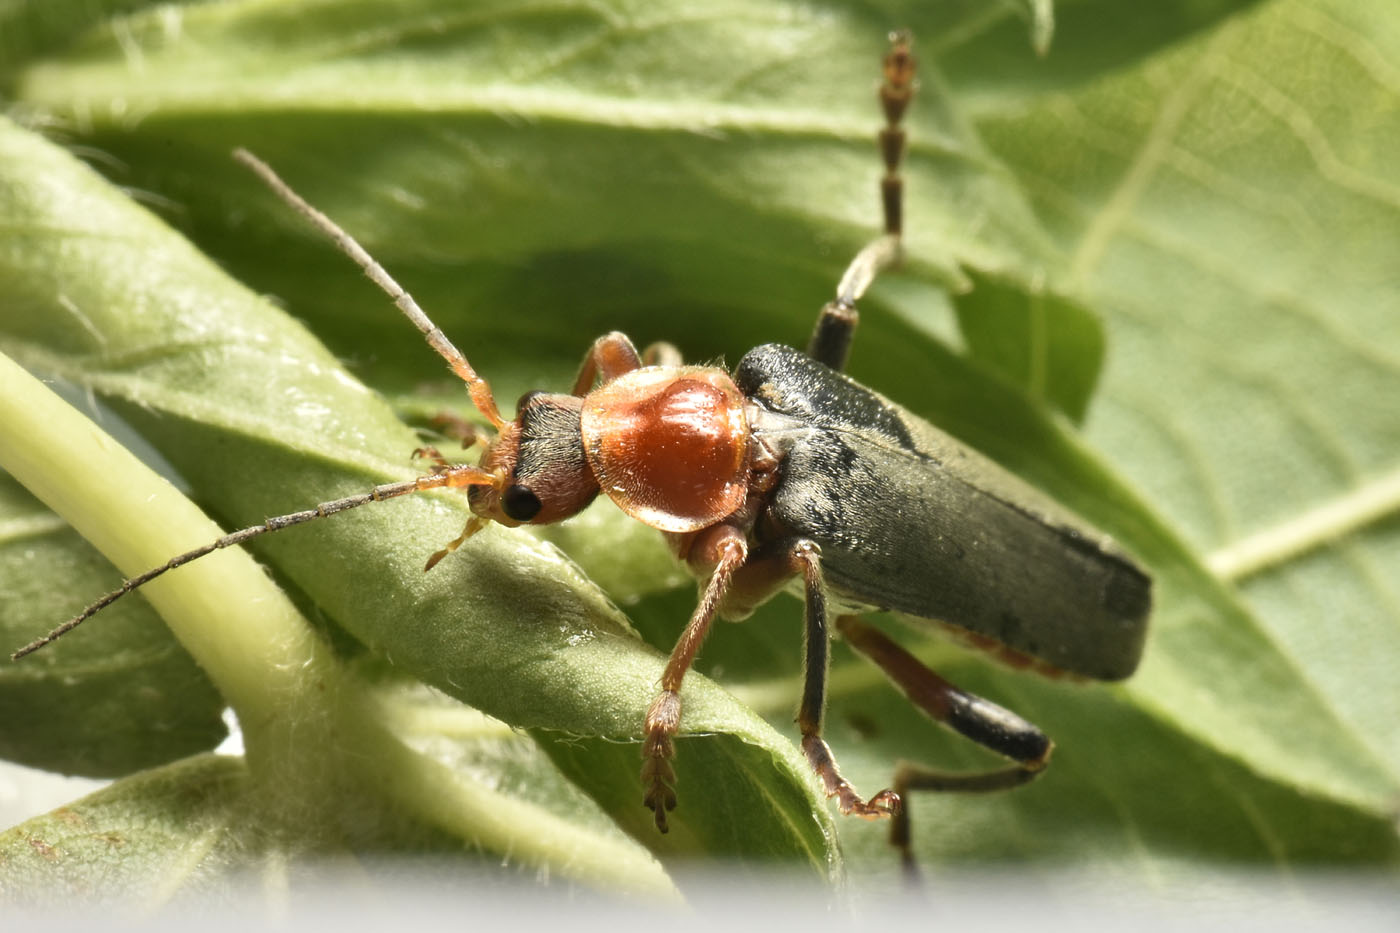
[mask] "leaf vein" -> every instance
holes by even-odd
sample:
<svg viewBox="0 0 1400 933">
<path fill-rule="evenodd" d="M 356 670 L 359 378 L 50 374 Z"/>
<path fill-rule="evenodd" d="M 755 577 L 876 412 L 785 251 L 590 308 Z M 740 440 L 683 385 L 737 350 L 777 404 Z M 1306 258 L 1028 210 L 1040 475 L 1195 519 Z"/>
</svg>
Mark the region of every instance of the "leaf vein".
<svg viewBox="0 0 1400 933">
<path fill-rule="evenodd" d="M 1225 29 L 1216 38 L 1183 80 L 1162 100 L 1153 123 L 1113 191 L 1100 211 L 1096 214 L 1082 237 L 1071 259 L 1070 276 L 1072 282 L 1084 284 L 1097 267 L 1113 237 L 1126 221 L 1156 170 L 1168 156 L 1177 132 L 1212 74 L 1211 62 L 1233 30 Z"/>
<path fill-rule="evenodd" d="M 1247 95 L 1266 113 L 1283 123 L 1308 153 L 1320 176 L 1338 188 L 1385 205 L 1393 210 L 1400 210 L 1400 188 L 1351 166 L 1338 156 L 1328 140 L 1328 135 L 1314 120 L 1309 112 L 1264 78 L 1240 68 L 1220 70 L 1219 77 Z"/>
<path fill-rule="evenodd" d="M 1284 563 L 1363 529 L 1400 512 L 1400 468 L 1371 479 L 1351 491 L 1322 503 L 1289 520 L 1244 538 L 1209 555 L 1206 566 L 1222 580 L 1236 581 Z"/>
</svg>

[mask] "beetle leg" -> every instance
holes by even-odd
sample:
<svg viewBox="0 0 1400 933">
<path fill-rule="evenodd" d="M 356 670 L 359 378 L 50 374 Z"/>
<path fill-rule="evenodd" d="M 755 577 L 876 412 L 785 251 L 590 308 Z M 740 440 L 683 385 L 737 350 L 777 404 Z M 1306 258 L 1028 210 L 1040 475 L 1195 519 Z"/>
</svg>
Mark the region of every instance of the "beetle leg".
<svg viewBox="0 0 1400 933">
<path fill-rule="evenodd" d="M 445 557 L 456 550 L 477 532 L 485 526 L 487 520 L 474 514 L 466 523 L 463 532 L 443 548 L 433 553 L 426 562 L 424 568 L 425 573 L 431 570 Z"/>
<path fill-rule="evenodd" d="M 411 459 L 416 460 L 424 459 L 432 461 L 433 466 L 429 469 L 433 472 L 439 472 L 445 469 L 450 469 L 453 464 L 444 457 L 436 447 L 427 445 L 415 449 L 411 454 Z"/>
<path fill-rule="evenodd" d="M 431 426 L 440 433 L 445 436 L 459 441 L 464 450 L 479 442 L 489 439 L 489 431 L 483 438 L 483 431 L 478 425 L 454 413 L 448 412 L 442 412 L 433 416 L 430 420 Z"/>
<path fill-rule="evenodd" d="M 844 370 L 859 316 L 856 304 L 880 272 L 899 261 L 902 253 L 903 203 L 904 187 L 900 169 L 906 148 L 907 136 L 900 123 L 916 89 L 915 76 L 916 64 L 910 48 L 911 38 L 907 31 L 890 34 L 891 47 L 884 60 L 884 78 L 879 95 L 886 122 L 878 137 L 885 169 L 881 182 L 881 195 L 885 234 L 862 249 L 848 267 L 838 286 L 836 299 L 823 307 L 808 346 L 808 355 L 835 370 Z"/>
<path fill-rule="evenodd" d="M 853 303 L 849 304 L 836 300 L 827 303 L 822 309 L 807 348 L 808 356 L 839 372 L 844 370 L 856 327 L 859 321 L 859 312 Z"/>
<path fill-rule="evenodd" d="M 676 368 L 683 365 L 683 357 L 679 350 L 669 342 L 660 341 L 647 345 L 642 354 L 642 363 L 647 366 L 659 366 L 671 368 Z"/>
<path fill-rule="evenodd" d="M 805 655 L 804 688 L 797 719 L 802 735 L 802 747 L 813 769 L 822 781 L 828 797 L 836 797 L 843 814 L 874 818 L 897 814 L 900 809 L 900 797 L 892 790 L 883 790 L 868 801 L 863 800 L 840 772 L 829 747 L 821 736 L 829 658 L 830 636 L 823 578 L 820 566 L 820 550 L 814 542 L 798 539 L 787 552 L 792 572 L 800 572 L 804 580 L 805 600 Z"/>
<path fill-rule="evenodd" d="M 983 772 L 945 773 L 902 761 L 897 768 L 893 789 L 904 803 L 891 825 L 891 843 L 899 848 L 907 866 L 912 866 L 908 792 L 912 790 L 954 791 L 990 791 L 1014 788 L 1035 779 L 1047 766 L 1054 744 L 1037 727 L 1008 710 L 961 689 L 938 675 L 873 626 L 852 615 L 838 618 L 836 628 L 852 647 L 876 663 L 914 704 L 933 719 L 986 748 L 1016 762 L 1012 767 Z"/>
<path fill-rule="evenodd" d="M 828 666 L 830 637 L 824 584 L 820 564 L 820 547 L 808 539 L 784 539 L 767 544 L 751 555 L 734 576 L 721 610 L 723 618 L 742 619 L 784 586 L 787 581 L 798 574 L 803 578 L 805 595 L 805 636 L 804 689 L 797 719 L 802 736 L 802 747 L 814 771 L 821 780 L 828 797 L 837 797 L 841 812 L 872 818 L 891 815 L 899 808 L 899 798 L 890 790 L 883 791 L 868 801 L 863 800 L 841 774 L 829 747 L 821 736 Z"/>
<path fill-rule="evenodd" d="M 631 340 L 622 333 L 614 331 L 596 339 L 583 360 L 571 394 L 582 397 L 592 390 L 596 380 L 606 383 L 625 373 L 641 368 L 642 360 Z"/>
<path fill-rule="evenodd" d="M 714 619 L 735 573 L 747 559 L 747 546 L 743 533 L 733 526 L 719 524 L 701 533 L 692 548 L 689 559 L 694 562 L 712 563 L 714 568 L 689 622 L 673 649 L 661 679 L 661 691 L 651 705 L 646 717 L 641 776 L 644 792 L 644 804 L 654 811 L 656 825 L 662 833 L 668 831 L 666 813 L 676 806 L 675 775 L 671 762 L 675 755 L 674 738 L 679 728 L 681 712 L 679 689 Z"/>
</svg>

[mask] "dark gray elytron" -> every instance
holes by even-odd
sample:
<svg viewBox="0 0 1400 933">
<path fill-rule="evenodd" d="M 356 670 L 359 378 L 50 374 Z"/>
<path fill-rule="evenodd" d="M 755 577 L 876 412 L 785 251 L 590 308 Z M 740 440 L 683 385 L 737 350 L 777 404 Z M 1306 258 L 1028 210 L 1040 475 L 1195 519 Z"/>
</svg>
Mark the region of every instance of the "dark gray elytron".
<svg viewBox="0 0 1400 933">
<path fill-rule="evenodd" d="M 797 718 L 808 760 L 846 813 L 892 817 L 891 838 L 909 871 L 916 870 L 910 843 L 910 791 L 986 791 L 1008 789 L 1034 780 L 1048 764 L 1054 744 L 1036 725 L 945 680 L 857 613 L 868 609 L 892 610 L 971 634 L 981 646 L 1017 666 L 1112 681 L 1132 675 L 1142 655 L 1151 603 L 1151 579 L 1109 538 L 1015 476 L 901 407 L 841 373 L 857 320 L 853 303 L 845 294 L 824 308 L 806 355 L 783 345 L 764 345 L 747 353 L 734 372 L 735 384 L 748 400 L 751 435 L 779 461 L 777 476 L 751 529 L 753 566 L 783 562 L 800 573 L 807 610 L 804 690 Z M 890 788 L 864 801 L 845 780 L 822 737 L 829 642 L 833 629 L 880 668 L 930 718 L 1014 762 L 1009 768 L 953 774 L 901 761 Z"/>
<path fill-rule="evenodd" d="M 822 570 L 829 593 L 847 608 L 891 610 L 956 625 L 1067 672 L 1101 680 L 1122 680 L 1134 671 L 1141 655 L 1150 605 L 1150 580 L 1112 540 L 1007 471 L 886 398 L 812 358 L 784 345 L 764 345 L 746 354 L 735 371 L 735 384 L 760 408 L 752 432 L 783 458 L 780 481 L 769 496 L 767 518 L 757 530 L 763 539 L 804 538 L 820 545 Z"/>
</svg>

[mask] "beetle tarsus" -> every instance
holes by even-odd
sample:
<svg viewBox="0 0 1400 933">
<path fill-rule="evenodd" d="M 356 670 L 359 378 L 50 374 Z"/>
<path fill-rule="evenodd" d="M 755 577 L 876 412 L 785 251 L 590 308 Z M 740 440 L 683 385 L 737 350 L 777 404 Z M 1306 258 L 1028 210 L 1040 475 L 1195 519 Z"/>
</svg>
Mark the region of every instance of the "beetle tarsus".
<svg viewBox="0 0 1400 933">
<path fill-rule="evenodd" d="M 821 780 L 828 798 L 837 798 L 839 808 L 844 815 L 853 815 L 868 819 L 877 819 L 893 816 L 899 813 L 902 807 L 900 795 L 892 789 L 883 790 L 868 800 L 863 799 L 840 773 L 829 747 L 819 735 L 808 733 L 803 736 L 802 747 L 813 770 Z"/>
<path fill-rule="evenodd" d="M 430 461 L 429 472 L 435 473 L 450 469 L 453 465 L 436 447 L 429 445 L 414 449 L 409 459 Z"/>
<path fill-rule="evenodd" d="M 894 781 L 894 791 L 901 795 L 902 806 L 893 815 L 889 839 L 891 846 L 899 850 L 906 880 L 915 885 L 920 879 L 916 861 L 913 856 L 910 803 L 912 791 L 961 792 L 994 792 L 1013 789 L 1034 781 L 1046 769 L 1053 746 L 1047 739 L 1046 749 L 1041 757 L 1008 768 L 984 772 L 956 773 L 945 772 L 906 762 L 899 762 Z"/>
<path fill-rule="evenodd" d="M 468 449 L 478 443 L 489 439 L 490 433 L 478 425 L 452 412 L 440 412 L 431 417 L 429 422 L 436 431 L 446 437 L 458 440 L 462 449 Z"/>
<path fill-rule="evenodd" d="M 425 564 L 424 571 L 425 573 L 431 570 L 445 557 L 457 549 L 485 525 L 485 520 L 475 514 L 466 524 L 463 531 L 457 538 L 450 542 L 443 548 L 431 555 Z"/>
<path fill-rule="evenodd" d="M 909 894 L 923 891 L 923 878 L 917 861 L 914 857 L 911 849 L 906 845 L 899 849 L 901 865 L 901 872 L 905 889 Z"/>
<path fill-rule="evenodd" d="M 677 798 L 674 788 L 675 773 L 670 761 L 675 757 L 674 737 L 679 728 L 681 705 L 678 693 L 673 690 L 663 690 L 653 702 L 647 715 L 642 753 L 643 761 L 641 776 L 644 792 L 644 804 L 653 811 L 657 828 L 663 833 L 668 831 L 666 812 L 675 809 Z"/>
<path fill-rule="evenodd" d="M 1037 727 L 1000 706 L 961 689 L 938 675 L 882 632 L 855 616 L 839 617 L 835 626 L 851 647 L 875 663 L 914 704 L 930 718 L 990 750 L 1015 761 L 1014 766 L 990 771 L 963 773 L 944 772 L 908 762 L 899 762 L 891 790 L 903 804 L 893 814 L 890 841 L 907 863 L 912 859 L 910 844 L 910 795 L 911 791 L 986 792 L 1012 789 L 1033 781 L 1047 768 L 1054 744 Z"/>
<path fill-rule="evenodd" d="M 822 570 L 820 546 L 812 540 L 801 538 L 792 541 L 787 547 L 783 566 L 787 574 L 800 574 L 804 584 L 805 626 L 804 689 L 796 720 L 802 733 L 802 748 L 813 770 L 823 783 L 827 796 L 837 798 L 842 813 L 870 819 L 888 817 L 899 810 L 899 796 L 887 789 L 866 802 L 841 774 L 829 747 L 821 736 L 825 705 L 830 642 L 826 588 Z"/>
<path fill-rule="evenodd" d="M 692 616 L 673 649 L 661 678 L 661 691 L 653 701 L 646 717 L 643 747 L 642 783 L 644 788 L 644 802 L 654 813 L 658 830 L 667 832 L 666 812 L 676 806 L 675 775 L 671 762 L 675 756 L 674 737 L 679 730 L 681 718 L 680 687 L 732 583 L 734 574 L 747 560 L 748 550 L 743 534 L 733 526 L 717 525 L 696 533 L 689 557 L 694 564 L 714 567 Z"/>
</svg>

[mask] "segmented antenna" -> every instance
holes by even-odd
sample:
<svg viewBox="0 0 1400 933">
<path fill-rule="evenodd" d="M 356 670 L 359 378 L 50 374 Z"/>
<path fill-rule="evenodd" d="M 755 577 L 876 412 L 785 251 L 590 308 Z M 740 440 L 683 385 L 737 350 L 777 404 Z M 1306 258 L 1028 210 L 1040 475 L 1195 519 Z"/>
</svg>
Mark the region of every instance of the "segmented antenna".
<svg viewBox="0 0 1400 933">
<path fill-rule="evenodd" d="M 900 170 L 906 148 L 907 136 L 900 123 L 917 89 L 915 78 L 916 62 L 911 50 L 912 38 L 908 31 L 902 30 L 889 34 L 890 47 L 883 61 L 883 80 L 878 94 L 886 121 L 878 138 L 885 169 L 880 185 L 884 224 L 883 234 L 863 247 L 847 267 L 838 284 L 835 298 L 824 306 L 808 345 L 809 356 L 837 370 L 844 369 L 859 315 L 856 305 L 879 274 L 899 262 L 902 255 L 903 197 L 904 185 Z"/>
<path fill-rule="evenodd" d="M 488 383 L 476 373 L 465 357 L 426 315 L 416 302 L 358 242 L 321 211 L 310 204 L 293 190 L 264 162 L 245 149 L 239 148 L 232 153 L 235 159 L 249 168 L 280 198 L 325 234 L 364 271 L 368 278 L 388 294 L 402 313 L 423 333 L 431 347 L 446 360 L 453 372 L 466 382 L 473 402 L 482 415 L 498 430 L 504 426 Z"/>
<path fill-rule="evenodd" d="M 902 119 L 916 91 L 916 60 L 912 53 L 912 34 L 904 29 L 889 34 L 890 48 L 883 61 L 883 81 L 879 90 L 879 98 L 886 122 L 878 138 L 885 169 L 880 185 L 885 234 L 865 246 L 850 264 L 838 284 L 836 305 L 854 312 L 854 306 L 881 271 L 897 263 L 902 253 L 903 204 L 904 184 L 900 170 L 907 147 L 907 135 L 902 125 Z"/>
<path fill-rule="evenodd" d="M 903 182 L 899 170 L 906 149 L 907 135 L 900 123 L 916 89 L 915 75 L 916 62 L 912 53 L 912 34 L 905 29 L 890 34 L 891 48 L 883 60 L 883 81 L 879 94 L 887 125 L 880 131 L 879 140 L 886 171 L 881 183 L 886 234 L 902 235 Z"/>
<path fill-rule="evenodd" d="M 243 543 L 255 537 L 376 502 L 430 489 L 499 484 L 501 478 L 477 466 L 441 464 L 434 472 L 408 481 L 381 485 L 368 492 L 323 503 L 306 510 L 267 519 L 264 523 L 239 530 L 201 547 L 173 557 L 163 565 L 129 579 L 56 629 L 12 653 L 11 660 L 18 660 L 60 638 L 114 602 L 169 571 L 217 551 Z M 291 189 L 267 164 L 240 147 L 233 157 L 251 169 L 284 201 L 326 235 L 364 271 L 366 275 L 388 295 L 407 318 L 424 334 L 429 344 L 467 384 L 471 398 L 481 414 L 500 430 L 504 425 L 487 382 L 476 373 L 464 357 L 402 287 L 348 233 Z M 461 543 L 481 522 L 474 520 L 451 548 Z M 435 554 L 431 566 L 445 551 Z"/>
<path fill-rule="evenodd" d="M 252 538 L 376 502 L 426 490 L 491 484 L 496 481 L 494 475 L 476 466 L 456 465 L 410 480 L 377 486 L 369 492 L 321 503 L 310 509 L 271 518 L 260 524 L 233 532 L 205 545 L 172 558 L 163 565 L 124 581 L 121 587 L 103 596 L 74 617 L 45 635 L 12 653 L 11 660 L 17 660 L 42 648 L 68 633 L 88 619 L 117 600 L 169 571 L 219 550 L 244 543 Z"/>
</svg>

